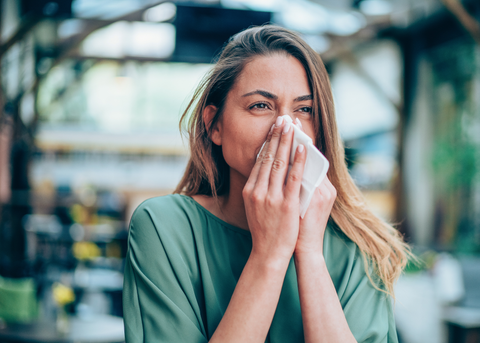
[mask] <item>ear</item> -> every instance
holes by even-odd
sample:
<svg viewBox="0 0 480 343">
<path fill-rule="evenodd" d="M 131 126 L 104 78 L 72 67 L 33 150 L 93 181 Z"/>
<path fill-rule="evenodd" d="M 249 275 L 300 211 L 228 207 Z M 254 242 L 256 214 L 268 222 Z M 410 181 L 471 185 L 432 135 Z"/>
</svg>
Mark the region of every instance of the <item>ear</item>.
<svg viewBox="0 0 480 343">
<path fill-rule="evenodd" d="M 213 105 L 209 105 L 204 109 L 203 114 L 203 119 L 209 136 L 213 143 L 220 146 L 222 145 L 222 133 L 221 135 L 222 130 L 220 129 L 222 129 L 220 121 L 217 121 L 213 127 L 211 127 L 211 123 L 217 112 L 217 107 Z"/>
</svg>

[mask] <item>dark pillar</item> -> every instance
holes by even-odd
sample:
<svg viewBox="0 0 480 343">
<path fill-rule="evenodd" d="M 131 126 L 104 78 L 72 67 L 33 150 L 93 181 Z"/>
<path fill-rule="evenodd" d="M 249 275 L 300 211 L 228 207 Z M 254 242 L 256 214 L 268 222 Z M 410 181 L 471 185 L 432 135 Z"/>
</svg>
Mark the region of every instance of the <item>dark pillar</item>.
<svg viewBox="0 0 480 343">
<path fill-rule="evenodd" d="M 18 111 L 18 101 L 7 103 L 6 110 L 6 114 L 13 119 L 13 132 L 11 144 L 10 159 L 9 163 L 10 165 L 11 192 L 10 201 L 3 205 L 1 227 L 2 251 L 1 272 L 3 276 L 7 277 L 18 278 L 28 276 L 29 274 L 28 262 L 26 258 L 26 237 L 23 222 L 24 216 L 31 213 L 30 196 L 29 169 L 32 147 L 30 135 L 27 129 L 21 120 Z"/>
</svg>

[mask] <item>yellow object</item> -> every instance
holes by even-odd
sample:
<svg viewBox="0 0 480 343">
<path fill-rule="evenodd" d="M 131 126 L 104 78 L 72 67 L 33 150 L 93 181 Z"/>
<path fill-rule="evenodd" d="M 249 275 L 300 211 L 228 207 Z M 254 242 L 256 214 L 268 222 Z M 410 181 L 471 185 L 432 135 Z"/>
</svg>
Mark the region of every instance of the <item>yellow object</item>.
<svg viewBox="0 0 480 343">
<path fill-rule="evenodd" d="M 77 223 L 83 224 L 87 224 L 89 216 L 88 211 L 85 207 L 79 204 L 75 204 L 71 207 L 70 212 L 73 220 Z"/>
<path fill-rule="evenodd" d="M 63 306 L 72 302 L 75 300 L 75 295 L 72 289 L 62 284 L 57 282 L 52 286 L 53 296 L 53 297 L 58 306 Z"/>
<path fill-rule="evenodd" d="M 81 242 L 77 242 L 73 244 L 73 254 L 76 259 L 81 260 L 90 260 L 100 256 L 101 254 L 100 248 L 94 243 L 92 242 L 83 241 Z"/>
</svg>

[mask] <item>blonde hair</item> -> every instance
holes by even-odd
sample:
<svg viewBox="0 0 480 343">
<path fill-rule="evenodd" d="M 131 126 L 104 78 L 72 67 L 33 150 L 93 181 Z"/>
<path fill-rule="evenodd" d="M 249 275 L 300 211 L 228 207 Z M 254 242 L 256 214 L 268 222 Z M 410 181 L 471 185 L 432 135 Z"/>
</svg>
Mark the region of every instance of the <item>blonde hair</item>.
<svg viewBox="0 0 480 343">
<path fill-rule="evenodd" d="M 209 127 L 213 127 L 223 113 L 223 108 L 227 95 L 246 64 L 256 57 L 282 53 L 293 56 L 301 62 L 306 71 L 313 97 L 313 105 L 312 112 L 316 137 L 315 144 L 330 162 L 328 177 L 338 192 L 330 217 L 349 239 L 356 243 L 362 253 L 365 263 L 365 269 L 374 287 L 393 296 L 393 285 L 405 266 L 410 252 L 397 230 L 377 217 L 369 210 L 361 193 L 352 180 L 346 167 L 343 144 L 339 135 L 335 119 L 333 99 L 329 78 L 320 56 L 292 31 L 276 26 L 266 25 L 248 29 L 232 37 L 223 50 L 215 66 L 199 85 L 183 115 L 180 124 L 181 129 L 185 123 L 188 128 L 191 156 L 184 175 L 174 193 L 183 193 L 190 196 L 201 194 L 215 197 L 227 194 L 229 189 L 229 168 L 223 158 L 221 147 L 214 145 L 210 139 L 208 130 L 203 120 L 203 112 L 206 106 L 212 104 L 219 108 Z M 373 265 L 377 280 L 373 280 L 368 267 Z"/>
</svg>

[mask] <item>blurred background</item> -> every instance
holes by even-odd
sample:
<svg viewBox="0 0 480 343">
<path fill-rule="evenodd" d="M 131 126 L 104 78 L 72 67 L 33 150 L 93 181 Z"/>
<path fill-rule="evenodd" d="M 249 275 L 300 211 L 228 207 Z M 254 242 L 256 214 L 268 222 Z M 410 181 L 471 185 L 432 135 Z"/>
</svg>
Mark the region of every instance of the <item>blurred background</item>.
<svg viewBox="0 0 480 343">
<path fill-rule="evenodd" d="M 410 263 L 397 284 L 395 314 L 401 343 L 480 342 L 480 0 L 216 0 L 190 1 L 124 0 L 0 0 L 0 342 L 123 342 L 122 304 L 123 260 L 126 254 L 129 219 L 134 209 L 146 198 L 171 193 L 182 175 L 189 155 L 177 123 L 196 86 L 227 39 L 242 29 L 270 22 L 295 30 L 322 56 L 331 77 L 339 127 L 345 143 L 348 167 L 375 214 L 395 224 L 420 260 Z"/>
</svg>

